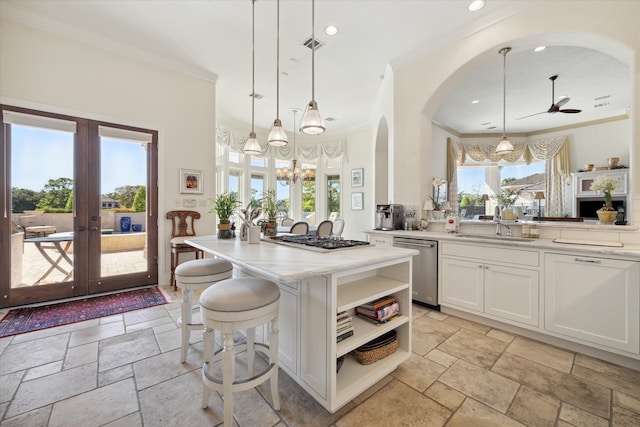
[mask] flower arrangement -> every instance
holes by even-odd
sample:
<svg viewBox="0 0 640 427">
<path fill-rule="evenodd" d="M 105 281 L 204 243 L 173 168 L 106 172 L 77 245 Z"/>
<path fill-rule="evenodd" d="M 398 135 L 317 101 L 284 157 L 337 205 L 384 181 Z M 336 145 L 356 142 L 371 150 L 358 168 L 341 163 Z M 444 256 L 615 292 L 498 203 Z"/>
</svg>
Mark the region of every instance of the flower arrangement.
<svg viewBox="0 0 640 427">
<path fill-rule="evenodd" d="M 594 180 L 590 187 L 590 191 L 602 191 L 604 194 L 604 205 L 602 209 L 605 210 L 613 211 L 614 209 L 612 205 L 611 192 L 619 187 L 621 183 L 620 179 L 616 178 L 599 175 Z"/>
<path fill-rule="evenodd" d="M 433 194 L 430 198 L 433 202 L 434 210 L 441 210 L 442 205 L 445 200 L 444 197 L 441 201 L 440 189 L 442 185 L 446 185 L 447 181 L 441 178 L 433 178 Z M 446 199 L 446 195 L 445 196 Z"/>
</svg>

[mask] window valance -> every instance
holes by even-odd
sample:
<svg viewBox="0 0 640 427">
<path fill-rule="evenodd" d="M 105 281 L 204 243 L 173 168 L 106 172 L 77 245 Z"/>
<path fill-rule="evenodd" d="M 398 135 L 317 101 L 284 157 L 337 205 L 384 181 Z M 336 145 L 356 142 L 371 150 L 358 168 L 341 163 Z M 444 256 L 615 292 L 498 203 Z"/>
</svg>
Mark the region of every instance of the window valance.
<svg viewBox="0 0 640 427">
<path fill-rule="evenodd" d="M 497 142 L 493 143 L 489 143 L 474 141 L 454 141 L 452 145 L 456 160 L 461 167 L 469 160 L 477 163 L 490 162 L 494 163 L 503 160 L 510 163 L 517 162 L 523 159 L 526 164 L 530 164 L 533 160 L 549 160 L 556 156 L 568 139 L 567 135 L 531 141 L 511 141 L 514 147 L 514 151 L 506 155 L 499 155 L 495 153 Z"/>
<path fill-rule="evenodd" d="M 314 144 L 296 142 L 294 151 L 293 143 L 291 141 L 288 145 L 280 147 L 275 147 L 270 145 L 265 141 L 259 142 L 263 153 L 257 157 L 267 158 L 272 157 L 285 160 L 291 160 L 295 158 L 302 161 L 311 161 L 316 160 L 321 157 L 332 159 L 338 158 L 344 154 L 345 140 L 341 140 L 333 142 L 326 142 Z M 216 128 L 216 139 L 217 143 L 228 146 L 231 151 L 242 153 L 247 137 L 241 136 L 219 125 Z"/>
</svg>

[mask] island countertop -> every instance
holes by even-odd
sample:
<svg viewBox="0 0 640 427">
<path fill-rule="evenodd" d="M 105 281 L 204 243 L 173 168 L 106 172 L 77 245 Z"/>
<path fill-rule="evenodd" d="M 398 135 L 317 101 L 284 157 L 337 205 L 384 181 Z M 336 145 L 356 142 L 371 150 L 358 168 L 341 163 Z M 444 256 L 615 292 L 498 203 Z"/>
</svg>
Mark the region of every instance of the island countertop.
<svg viewBox="0 0 640 427">
<path fill-rule="evenodd" d="M 262 241 L 258 244 L 250 244 L 239 239 L 219 239 L 214 235 L 189 238 L 186 243 L 230 262 L 246 270 L 255 272 L 263 277 L 272 279 L 284 283 L 361 267 L 378 264 L 382 262 L 396 260 L 417 255 L 418 251 L 410 249 L 381 247 L 373 244 L 369 245 L 326 252 L 319 252 Z"/>
</svg>

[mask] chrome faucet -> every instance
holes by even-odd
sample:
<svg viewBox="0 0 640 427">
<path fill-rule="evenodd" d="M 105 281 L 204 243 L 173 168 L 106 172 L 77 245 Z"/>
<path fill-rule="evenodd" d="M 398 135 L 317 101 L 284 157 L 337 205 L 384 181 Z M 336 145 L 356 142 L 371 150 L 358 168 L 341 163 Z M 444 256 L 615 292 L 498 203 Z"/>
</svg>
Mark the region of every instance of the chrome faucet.
<svg viewBox="0 0 640 427">
<path fill-rule="evenodd" d="M 502 236 L 502 226 L 506 227 L 507 229 L 507 237 L 511 237 L 512 235 L 512 231 L 510 227 L 508 225 L 501 223 L 500 207 L 496 206 L 494 214 L 494 220 L 496 223 L 496 233 L 494 233 L 498 236 Z"/>
</svg>

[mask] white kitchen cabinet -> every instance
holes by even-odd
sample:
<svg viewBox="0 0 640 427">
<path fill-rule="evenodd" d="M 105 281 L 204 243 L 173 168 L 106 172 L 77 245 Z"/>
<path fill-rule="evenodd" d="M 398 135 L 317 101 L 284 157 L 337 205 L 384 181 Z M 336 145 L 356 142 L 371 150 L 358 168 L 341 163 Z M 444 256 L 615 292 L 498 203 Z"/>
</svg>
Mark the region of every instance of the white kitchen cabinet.
<svg viewBox="0 0 640 427">
<path fill-rule="evenodd" d="M 441 271 L 440 284 L 441 289 L 440 300 L 441 305 L 448 305 L 494 316 L 504 319 L 537 327 L 539 323 L 539 272 L 537 268 L 538 262 L 538 253 L 534 251 L 515 251 L 504 248 L 441 242 L 440 273 Z"/>
<path fill-rule="evenodd" d="M 479 312 L 484 312 L 484 265 L 479 261 L 470 261 L 458 258 L 442 257 L 440 270 L 441 274 L 442 291 L 439 299 L 440 303 L 447 303 Z"/>
<path fill-rule="evenodd" d="M 573 173 L 574 197 L 578 198 L 602 196 L 602 192 L 590 190 L 591 185 L 598 176 L 604 176 L 619 179 L 621 182 L 617 189 L 611 192 L 612 196 L 623 196 L 628 194 L 628 169 L 615 169 L 611 170 L 598 171 Z"/>
<path fill-rule="evenodd" d="M 301 379 L 323 399 L 327 399 L 327 389 L 329 382 L 327 375 L 328 355 L 326 341 L 330 336 L 328 330 L 330 321 L 327 302 L 329 301 L 328 284 L 325 277 L 316 277 L 301 281 L 300 303 L 304 309 L 300 312 L 301 337 L 301 349 L 300 372 Z"/>
<path fill-rule="evenodd" d="M 636 262 L 578 255 L 547 253 L 545 257 L 545 329 L 586 342 L 638 354 L 640 349 L 640 263 Z"/>
</svg>

